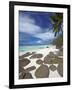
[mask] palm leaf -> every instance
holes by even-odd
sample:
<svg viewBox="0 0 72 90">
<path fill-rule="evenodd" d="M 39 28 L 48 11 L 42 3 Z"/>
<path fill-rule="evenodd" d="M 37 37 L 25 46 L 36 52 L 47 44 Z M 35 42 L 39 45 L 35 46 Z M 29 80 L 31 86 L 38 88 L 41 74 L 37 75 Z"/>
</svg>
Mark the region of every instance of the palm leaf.
<svg viewBox="0 0 72 90">
<path fill-rule="evenodd" d="M 63 14 L 61 13 L 56 13 L 54 14 L 50 17 L 50 18 L 53 25 L 53 32 L 55 32 L 55 37 L 57 34 L 58 33 L 59 33 L 61 29 L 61 25 L 63 21 Z"/>
</svg>

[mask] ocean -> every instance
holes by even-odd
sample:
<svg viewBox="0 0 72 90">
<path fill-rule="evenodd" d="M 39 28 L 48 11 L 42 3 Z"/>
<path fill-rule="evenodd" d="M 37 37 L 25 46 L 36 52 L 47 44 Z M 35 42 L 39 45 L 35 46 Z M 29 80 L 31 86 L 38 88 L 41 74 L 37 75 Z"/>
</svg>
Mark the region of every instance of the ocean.
<svg viewBox="0 0 72 90">
<path fill-rule="evenodd" d="M 25 46 L 19 46 L 19 52 L 27 52 L 34 51 L 38 49 L 48 48 L 53 45 L 25 45 L 27 46 L 23 45 Z"/>
</svg>

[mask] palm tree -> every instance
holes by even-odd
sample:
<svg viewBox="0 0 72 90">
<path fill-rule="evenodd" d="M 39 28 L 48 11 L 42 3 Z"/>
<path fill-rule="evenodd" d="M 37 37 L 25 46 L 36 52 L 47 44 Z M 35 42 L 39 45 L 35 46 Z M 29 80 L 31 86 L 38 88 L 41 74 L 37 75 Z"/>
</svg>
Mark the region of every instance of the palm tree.
<svg viewBox="0 0 72 90">
<path fill-rule="evenodd" d="M 61 13 L 56 13 L 52 15 L 51 14 L 50 18 L 53 25 L 53 32 L 55 32 L 55 36 L 58 34 L 56 33 L 62 32 L 63 34 L 63 24 L 62 26 L 63 22 L 63 14 Z"/>
<path fill-rule="evenodd" d="M 56 13 L 52 15 L 51 16 L 50 18 L 53 25 L 53 31 L 55 34 L 55 36 L 57 36 L 53 41 L 53 44 L 56 45 L 57 48 L 61 48 L 63 45 L 63 14 L 61 13 Z M 60 31 L 60 35 L 59 33 Z M 57 34 L 58 34 L 59 35 L 57 35 Z"/>
</svg>

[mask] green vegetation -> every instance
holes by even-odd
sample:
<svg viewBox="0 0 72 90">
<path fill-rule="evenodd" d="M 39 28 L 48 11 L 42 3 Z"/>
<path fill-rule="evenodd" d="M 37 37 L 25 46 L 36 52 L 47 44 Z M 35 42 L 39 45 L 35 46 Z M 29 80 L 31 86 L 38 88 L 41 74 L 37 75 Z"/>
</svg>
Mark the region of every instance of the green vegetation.
<svg viewBox="0 0 72 90">
<path fill-rule="evenodd" d="M 62 26 L 63 20 L 63 14 L 61 13 L 56 13 L 49 18 L 51 19 L 53 26 L 53 33 L 54 31 L 56 37 L 57 33 L 61 32 L 59 31 L 63 32 Z"/>
<path fill-rule="evenodd" d="M 57 48 L 61 48 L 63 45 L 63 24 L 62 26 L 63 22 L 63 14 L 61 13 L 56 13 L 49 18 L 51 19 L 53 26 L 53 32 L 55 33 L 55 37 L 56 37 L 53 41 L 53 45 L 56 45 Z M 60 32 L 60 33 L 59 34 L 59 32 Z"/>
<path fill-rule="evenodd" d="M 63 35 L 59 35 L 58 37 L 57 35 L 57 38 L 53 40 L 53 45 L 56 45 L 56 48 L 61 48 L 63 45 Z"/>
</svg>

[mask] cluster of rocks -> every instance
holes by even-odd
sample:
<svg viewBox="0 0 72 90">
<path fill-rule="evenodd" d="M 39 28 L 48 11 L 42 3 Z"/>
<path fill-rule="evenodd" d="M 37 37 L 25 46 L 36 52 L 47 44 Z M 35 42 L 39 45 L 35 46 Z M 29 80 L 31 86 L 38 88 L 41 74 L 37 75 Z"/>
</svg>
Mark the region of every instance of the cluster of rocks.
<svg viewBox="0 0 72 90">
<path fill-rule="evenodd" d="M 19 59 L 24 59 L 22 58 L 27 57 L 36 53 L 34 52 L 30 53 L 32 52 L 26 52 L 28 53 L 23 54 L 25 55 L 19 56 Z"/>
<path fill-rule="evenodd" d="M 22 67 L 18 67 L 22 70 L 20 71 L 19 72 L 19 79 L 26 79 L 33 78 L 31 74 L 32 73 L 30 73 L 23 68 Z"/>
<path fill-rule="evenodd" d="M 36 62 L 37 64 L 42 65 L 43 63 L 44 62 L 40 59 L 39 58 Z"/>
<path fill-rule="evenodd" d="M 49 77 L 50 71 L 50 70 L 53 71 L 57 70 L 57 71 L 62 78 L 63 76 L 63 58 L 58 57 L 61 56 L 63 56 L 63 51 L 61 50 L 56 53 L 58 54 L 54 54 L 53 52 L 51 52 L 43 58 L 45 59 L 43 60 L 39 59 L 43 57 L 43 55 L 41 54 L 36 54 L 35 52 L 29 53 L 31 52 L 26 53 L 23 55 L 18 58 L 20 58 L 19 63 L 19 79 L 29 79 L 33 78 L 30 72 L 31 71 L 36 69 L 35 74 L 36 78 L 45 78 Z M 35 59 L 40 58 L 35 62 L 39 65 L 41 65 L 37 68 L 37 70 L 35 66 L 32 66 L 25 69 L 24 67 L 30 63 L 30 60 L 25 57 L 30 56 L 30 59 Z M 58 66 L 57 67 L 53 64 L 58 64 Z M 48 66 L 47 63 L 48 64 L 50 64 L 49 68 Z"/>
<path fill-rule="evenodd" d="M 30 63 L 30 60 L 26 58 L 21 59 L 23 60 L 19 60 L 19 65 L 20 67 L 24 67 Z"/>
<path fill-rule="evenodd" d="M 45 56 L 43 61 L 40 59 L 35 62 L 41 66 L 36 70 L 35 74 L 36 78 L 43 78 L 46 77 L 44 78 L 49 77 L 50 70 L 53 71 L 57 70 L 60 76 L 62 77 L 63 75 L 63 58 L 59 58 L 58 55 L 57 55 L 52 52 L 51 52 L 46 56 Z M 53 64 L 58 64 L 58 66 L 57 67 Z M 51 64 L 48 68 L 48 65 L 47 64 Z"/>
<path fill-rule="evenodd" d="M 58 64 L 63 63 L 63 58 L 59 58 L 58 55 L 57 55 L 52 52 L 51 52 L 46 56 L 45 56 L 44 60 L 44 64 Z"/>
<path fill-rule="evenodd" d="M 42 64 L 35 72 L 36 79 L 37 78 L 44 78 L 49 77 L 49 69 L 47 65 Z"/>
<path fill-rule="evenodd" d="M 36 67 L 34 66 L 29 67 L 25 69 L 23 68 L 30 63 L 30 60 L 26 58 L 21 59 L 23 60 L 19 60 L 19 79 L 29 79 L 33 78 L 30 72 L 31 71 L 36 69 Z"/>
</svg>

